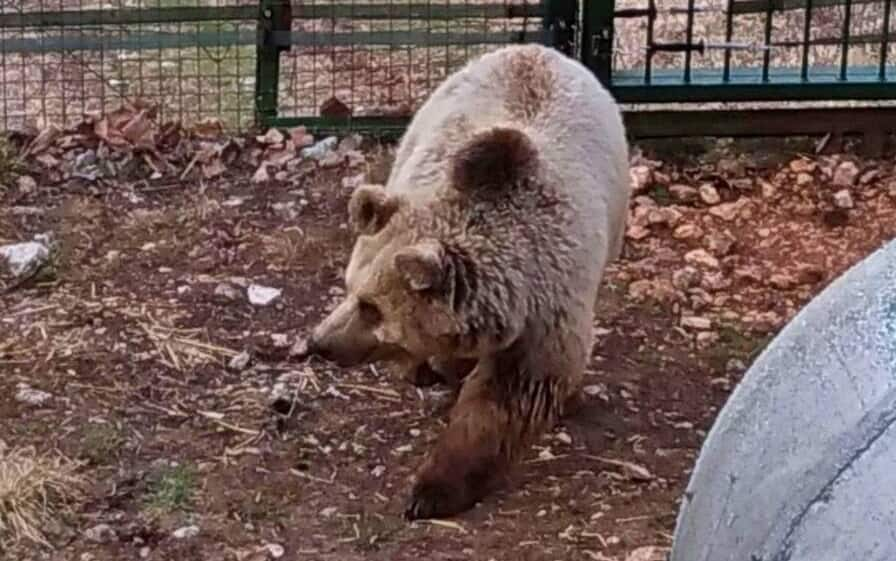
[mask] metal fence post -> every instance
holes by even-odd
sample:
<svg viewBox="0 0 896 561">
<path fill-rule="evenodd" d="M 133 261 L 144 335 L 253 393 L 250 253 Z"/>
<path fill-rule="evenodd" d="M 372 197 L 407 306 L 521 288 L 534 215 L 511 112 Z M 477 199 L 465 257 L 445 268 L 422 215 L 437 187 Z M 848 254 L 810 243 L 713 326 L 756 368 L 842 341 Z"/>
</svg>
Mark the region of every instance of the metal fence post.
<svg viewBox="0 0 896 561">
<path fill-rule="evenodd" d="M 615 0 L 584 0 L 583 26 L 582 37 L 582 62 L 591 69 L 605 86 L 609 88 L 611 85 L 613 40 Z"/>
<path fill-rule="evenodd" d="M 291 5 L 289 0 L 260 0 L 259 4 L 255 94 L 255 108 L 256 124 L 263 126 L 276 117 L 278 109 L 278 99 L 280 64 L 280 53 L 289 49 L 288 45 L 284 46 L 283 36 L 291 31 Z"/>
<path fill-rule="evenodd" d="M 578 8 L 578 0 L 544 0 L 545 8 L 545 14 L 543 20 L 543 28 L 548 34 L 551 46 L 568 56 L 575 55 Z"/>
</svg>

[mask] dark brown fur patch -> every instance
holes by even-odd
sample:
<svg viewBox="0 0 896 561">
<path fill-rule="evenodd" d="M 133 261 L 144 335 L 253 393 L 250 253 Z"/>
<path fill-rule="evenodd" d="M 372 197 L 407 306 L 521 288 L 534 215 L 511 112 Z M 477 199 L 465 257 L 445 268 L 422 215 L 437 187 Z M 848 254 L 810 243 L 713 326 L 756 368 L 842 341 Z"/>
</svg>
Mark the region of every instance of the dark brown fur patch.
<svg viewBox="0 0 896 561">
<path fill-rule="evenodd" d="M 506 78 L 508 90 L 505 105 L 508 112 L 513 118 L 525 121 L 530 121 L 543 112 L 552 99 L 555 86 L 555 76 L 548 66 L 544 53 L 539 50 L 533 48 L 521 50 L 513 54 L 508 63 L 506 70 Z"/>
<path fill-rule="evenodd" d="M 460 191 L 472 192 L 509 186 L 532 174 L 537 163 L 538 154 L 535 145 L 522 131 L 510 128 L 497 127 L 478 134 L 457 152 L 452 163 L 452 185 Z"/>
</svg>

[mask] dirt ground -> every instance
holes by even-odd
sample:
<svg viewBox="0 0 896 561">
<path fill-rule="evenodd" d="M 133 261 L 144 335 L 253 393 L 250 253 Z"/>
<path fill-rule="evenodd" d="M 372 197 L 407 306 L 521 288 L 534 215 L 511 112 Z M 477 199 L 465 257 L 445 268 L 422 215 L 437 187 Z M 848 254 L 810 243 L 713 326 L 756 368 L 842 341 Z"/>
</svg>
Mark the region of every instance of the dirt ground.
<svg viewBox="0 0 896 561">
<path fill-rule="evenodd" d="M 463 515 L 448 521 L 407 523 L 401 518 L 411 475 L 443 425 L 451 395 L 444 388 L 416 389 L 374 367 L 346 370 L 315 360 L 291 359 L 290 349 L 338 296 L 351 241 L 345 226 L 347 198 L 359 173 L 381 174 L 381 149 L 364 147 L 358 157 L 326 162 L 302 161 L 264 182 L 255 166 L 236 160 L 210 179 L 164 175 L 158 179 L 110 180 L 60 176 L 30 160 L 27 175 L 0 189 L 0 245 L 50 231 L 59 242 L 48 274 L 0 296 L 0 450 L 30 446 L 83 462 L 79 470 L 88 482 L 84 494 L 44 529 L 54 548 L 7 540 L 4 559 L 149 560 L 535 560 L 600 561 L 661 558 L 671 539 L 681 493 L 702 440 L 733 386 L 772 335 L 829 280 L 896 235 L 896 180 L 891 159 L 814 155 L 811 143 L 727 147 L 676 143 L 673 158 L 665 146 L 646 146 L 632 157 L 636 193 L 625 254 L 608 274 L 595 324 L 596 342 L 586 384 L 587 405 L 535 445 L 508 487 Z M 250 304 L 245 293 L 252 283 L 283 290 L 280 298 L 265 308 Z M 25 385 L 51 395 L 39 406 L 15 397 Z"/>
</svg>

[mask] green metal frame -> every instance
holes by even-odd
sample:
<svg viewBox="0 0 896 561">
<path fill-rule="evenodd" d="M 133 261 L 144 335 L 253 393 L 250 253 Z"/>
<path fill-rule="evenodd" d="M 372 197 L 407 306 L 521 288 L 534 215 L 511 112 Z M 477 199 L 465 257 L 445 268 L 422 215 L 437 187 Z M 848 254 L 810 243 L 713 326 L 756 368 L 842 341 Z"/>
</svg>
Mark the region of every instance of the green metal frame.
<svg viewBox="0 0 896 561">
<path fill-rule="evenodd" d="M 534 42 L 550 45 L 583 61 L 623 104 L 779 101 L 861 100 L 896 100 L 896 60 L 887 60 L 885 54 L 893 38 L 891 34 L 849 35 L 848 17 L 841 38 L 811 38 L 808 17 L 802 42 L 771 43 L 771 17 L 779 11 L 837 6 L 852 6 L 874 2 L 886 2 L 884 29 L 888 29 L 891 9 L 896 0 L 728 0 L 726 37 L 730 44 L 735 14 L 765 14 L 767 45 L 804 49 L 802 66 L 794 68 L 771 67 L 767 53 L 762 66 L 753 68 L 731 67 L 731 47 L 726 47 L 724 69 L 691 69 L 691 54 L 705 48 L 693 38 L 694 0 L 688 0 L 687 40 L 679 45 L 653 42 L 658 0 L 643 0 L 646 8 L 617 9 L 615 0 L 583 0 L 580 21 L 578 0 L 544 0 L 539 4 L 517 4 L 419 3 L 294 3 L 290 0 L 258 0 L 257 5 L 197 7 L 191 6 L 98 9 L 0 13 L 0 30 L 54 28 L 62 31 L 52 35 L 20 36 L 0 35 L 0 53 L 38 53 L 54 51 L 130 50 L 249 45 L 256 47 L 255 114 L 257 125 L 285 127 L 304 125 L 316 131 L 337 131 L 350 128 L 396 136 L 407 126 L 408 118 L 378 117 L 329 118 L 284 116 L 279 113 L 278 98 L 282 54 L 295 46 L 432 46 Z M 541 31 L 488 31 L 459 33 L 422 31 L 311 33 L 293 30 L 293 19 L 353 18 L 367 20 L 413 19 L 448 20 L 471 18 L 541 18 Z M 713 112 L 711 117 L 693 112 L 628 112 L 626 117 L 638 136 L 732 132 L 741 135 L 753 129 L 735 123 L 749 114 L 735 111 Z M 616 19 L 643 17 L 648 21 L 645 68 L 622 71 L 613 69 L 613 42 Z M 94 36 L 67 29 L 90 26 L 215 22 L 257 21 L 256 30 L 206 31 L 184 34 L 160 32 Z M 849 66 L 846 48 L 839 66 L 809 68 L 807 52 L 811 45 L 850 45 L 860 43 L 881 44 L 881 65 L 874 67 Z M 781 130 L 814 131 L 818 126 L 807 124 L 808 113 L 787 112 L 772 113 L 779 120 L 755 119 L 757 133 L 779 134 Z M 654 70 L 651 66 L 651 54 L 662 50 L 685 53 L 685 64 L 681 70 Z M 896 130 L 892 109 L 879 110 L 880 119 L 870 118 L 875 109 L 862 110 L 859 129 L 875 126 Z M 844 131 L 855 128 L 841 110 L 824 114 L 812 109 L 812 118 L 830 115 Z"/>
</svg>

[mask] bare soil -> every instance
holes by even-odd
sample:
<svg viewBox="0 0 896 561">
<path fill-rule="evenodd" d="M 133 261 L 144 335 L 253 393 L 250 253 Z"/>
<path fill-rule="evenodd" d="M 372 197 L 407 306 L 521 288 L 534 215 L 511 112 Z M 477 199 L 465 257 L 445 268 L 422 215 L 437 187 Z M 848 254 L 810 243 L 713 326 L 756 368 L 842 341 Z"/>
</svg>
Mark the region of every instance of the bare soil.
<svg viewBox="0 0 896 561">
<path fill-rule="evenodd" d="M 637 232 L 605 281 L 585 405 L 533 448 L 508 488 L 451 521 L 406 523 L 401 517 L 412 473 L 443 426 L 452 395 L 444 388 L 418 389 L 390 378 L 379 368 L 340 369 L 324 362 L 291 360 L 289 349 L 338 297 L 351 240 L 344 224 L 350 169 L 306 163 L 287 181 L 251 182 L 254 166 L 232 165 L 225 174 L 200 184 L 175 180 L 116 182 L 50 181 L 36 172 L 37 189 L 10 188 L 0 192 L 0 243 L 24 240 L 39 232 L 54 231 L 60 244 L 53 276 L 0 295 L 0 439 L 4 445 L 56 449 L 84 463 L 81 472 L 92 481 L 86 497 L 52 528 L 53 551 L 20 541 L 3 552 L 4 559 L 103 560 L 260 560 L 277 557 L 300 560 L 625 560 L 637 547 L 669 547 L 680 496 L 707 430 L 736 382 L 770 336 L 831 279 L 896 234 L 896 199 L 891 162 L 852 158 L 861 170 L 881 170 L 867 183 L 854 185 L 855 208 L 837 213 L 830 204 L 832 175 L 843 158 L 797 157 L 790 150 L 778 163 L 732 165 L 733 160 L 634 160 L 651 174 L 632 205 L 676 209 L 675 224 L 651 219 L 647 235 Z M 711 282 L 683 288 L 671 278 L 689 262 L 684 256 L 724 231 L 736 240 L 718 253 L 719 271 L 700 270 Z M 729 221 L 709 213 L 710 204 L 670 200 L 670 184 L 715 184 L 724 204 L 746 200 L 751 211 Z M 282 297 L 269 307 L 253 307 L 245 296 L 248 282 L 282 289 Z M 38 408 L 15 399 L 19 383 L 51 393 L 52 399 Z M 791 159 L 814 163 L 812 183 L 796 187 Z M 672 234 L 683 224 L 701 225 L 706 235 L 682 239 Z M 681 323 L 684 316 L 709 318 L 712 328 L 698 331 Z M 97 541 L 85 530 L 108 523 L 116 536 Z M 252 358 L 244 369 L 227 367 L 232 358 L 245 350 Z M 199 535 L 177 538 L 176 529 L 196 525 Z M 749 187 L 731 185 L 737 178 L 750 180 Z"/>
</svg>

